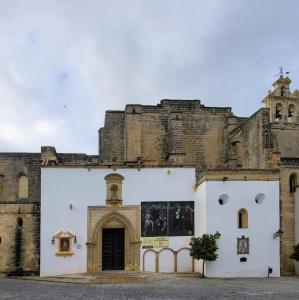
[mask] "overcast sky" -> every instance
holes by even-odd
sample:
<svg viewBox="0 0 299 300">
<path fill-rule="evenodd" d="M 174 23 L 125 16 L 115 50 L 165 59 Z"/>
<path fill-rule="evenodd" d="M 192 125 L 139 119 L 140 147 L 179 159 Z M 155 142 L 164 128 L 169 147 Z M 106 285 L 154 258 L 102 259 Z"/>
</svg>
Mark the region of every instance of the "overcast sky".
<svg viewBox="0 0 299 300">
<path fill-rule="evenodd" d="M 98 130 L 104 123 L 105 110 L 112 109 L 123 110 L 126 104 L 133 103 L 156 105 L 162 98 L 179 99 L 200 99 L 205 106 L 231 106 L 235 115 L 249 116 L 262 106 L 261 101 L 275 80 L 280 66 L 286 67 L 293 82 L 292 89 L 299 88 L 299 1 L 293 0 L 203 0 L 168 0 L 106 0 L 70 0 L 66 1 L 30 0 L 0 0 L 0 152 L 39 152 L 42 145 L 54 145 L 58 152 L 82 152 L 95 155 L 98 151 Z"/>
</svg>

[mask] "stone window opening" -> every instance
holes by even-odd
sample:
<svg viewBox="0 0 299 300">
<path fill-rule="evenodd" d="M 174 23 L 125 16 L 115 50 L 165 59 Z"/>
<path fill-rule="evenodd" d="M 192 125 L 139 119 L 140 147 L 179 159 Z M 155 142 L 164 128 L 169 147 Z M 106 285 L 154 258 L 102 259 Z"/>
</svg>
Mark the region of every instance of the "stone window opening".
<svg viewBox="0 0 299 300">
<path fill-rule="evenodd" d="M 18 180 L 17 191 L 18 199 L 27 198 L 28 198 L 28 179 L 27 175 L 22 173 L 21 175 L 20 173 Z"/>
<path fill-rule="evenodd" d="M 246 209 L 243 208 L 238 211 L 238 228 L 241 229 L 247 229 L 248 227 L 248 213 Z"/>
<path fill-rule="evenodd" d="M 292 174 L 289 179 L 289 189 L 290 193 L 294 193 L 296 192 L 297 184 L 297 178 L 296 174 Z"/>
<path fill-rule="evenodd" d="M 290 104 L 288 108 L 288 117 L 289 119 L 287 120 L 292 121 L 292 119 L 294 116 L 295 110 L 295 106 L 292 104 Z"/>
<path fill-rule="evenodd" d="M 285 97 L 286 95 L 286 90 L 285 86 L 282 86 L 281 89 L 281 97 Z"/>
<path fill-rule="evenodd" d="M 281 103 L 277 103 L 276 105 L 275 112 L 275 116 L 276 120 L 281 120 L 282 118 L 282 105 Z"/>
</svg>

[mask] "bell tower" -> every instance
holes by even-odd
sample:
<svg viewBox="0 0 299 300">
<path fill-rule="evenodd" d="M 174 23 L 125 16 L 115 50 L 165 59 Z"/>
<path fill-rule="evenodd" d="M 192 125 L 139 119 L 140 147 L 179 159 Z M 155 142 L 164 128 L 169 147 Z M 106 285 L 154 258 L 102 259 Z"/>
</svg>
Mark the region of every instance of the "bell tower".
<svg viewBox="0 0 299 300">
<path fill-rule="evenodd" d="M 299 91 L 296 89 L 292 94 L 290 90 L 290 85 L 291 81 L 289 77 L 284 75 L 282 69 L 279 78 L 273 83 L 272 88 L 262 102 L 264 103 L 266 108 L 269 108 L 270 112 L 270 122 L 275 123 L 299 123 Z"/>
</svg>

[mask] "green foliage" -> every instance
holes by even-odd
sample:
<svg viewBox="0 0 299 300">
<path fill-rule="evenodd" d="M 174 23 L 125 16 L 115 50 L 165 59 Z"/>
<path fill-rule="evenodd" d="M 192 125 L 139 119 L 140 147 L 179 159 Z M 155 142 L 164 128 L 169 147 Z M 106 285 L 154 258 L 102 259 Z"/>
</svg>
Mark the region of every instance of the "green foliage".
<svg viewBox="0 0 299 300">
<path fill-rule="evenodd" d="M 201 259 L 204 261 L 212 261 L 216 260 L 218 256 L 216 252 L 218 248 L 216 242 L 216 240 L 214 236 L 209 234 L 205 234 L 201 237 L 192 237 L 190 242 L 189 244 L 191 247 L 190 251 L 190 255 L 195 259 L 197 260 Z"/>
<path fill-rule="evenodd" d="M 290 258 L 295 259 L 293 260 L 299 261 L 299 244 L 298 244 L 294 246 L 294 252 L 291 256 Z"/>
</svg>

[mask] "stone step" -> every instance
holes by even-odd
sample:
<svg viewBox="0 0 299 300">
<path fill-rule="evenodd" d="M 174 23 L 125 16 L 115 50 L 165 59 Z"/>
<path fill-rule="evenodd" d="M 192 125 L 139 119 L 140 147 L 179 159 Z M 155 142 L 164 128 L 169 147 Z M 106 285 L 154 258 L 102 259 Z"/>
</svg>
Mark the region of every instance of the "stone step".
<svg viewBox="0 0 299 300">
<path fill-rule="evenodd" d="M 29 276 L 19 277 L 17 278 L 27 280 L 46 281 L 50 282 L 71 283 L 108 284 L 134 283 L 149 283 L 158 281 L 166 279 L 170 277 L 177 276 L 194 276 L 198 277 L 198 274 L 192 273 L 168 273 L 134 272 L 118 272 L 102 271 L 104 272 L 92 273 L 87 273 L 67 274 L 56 276 L 47 277 Z"/>
</svg>

